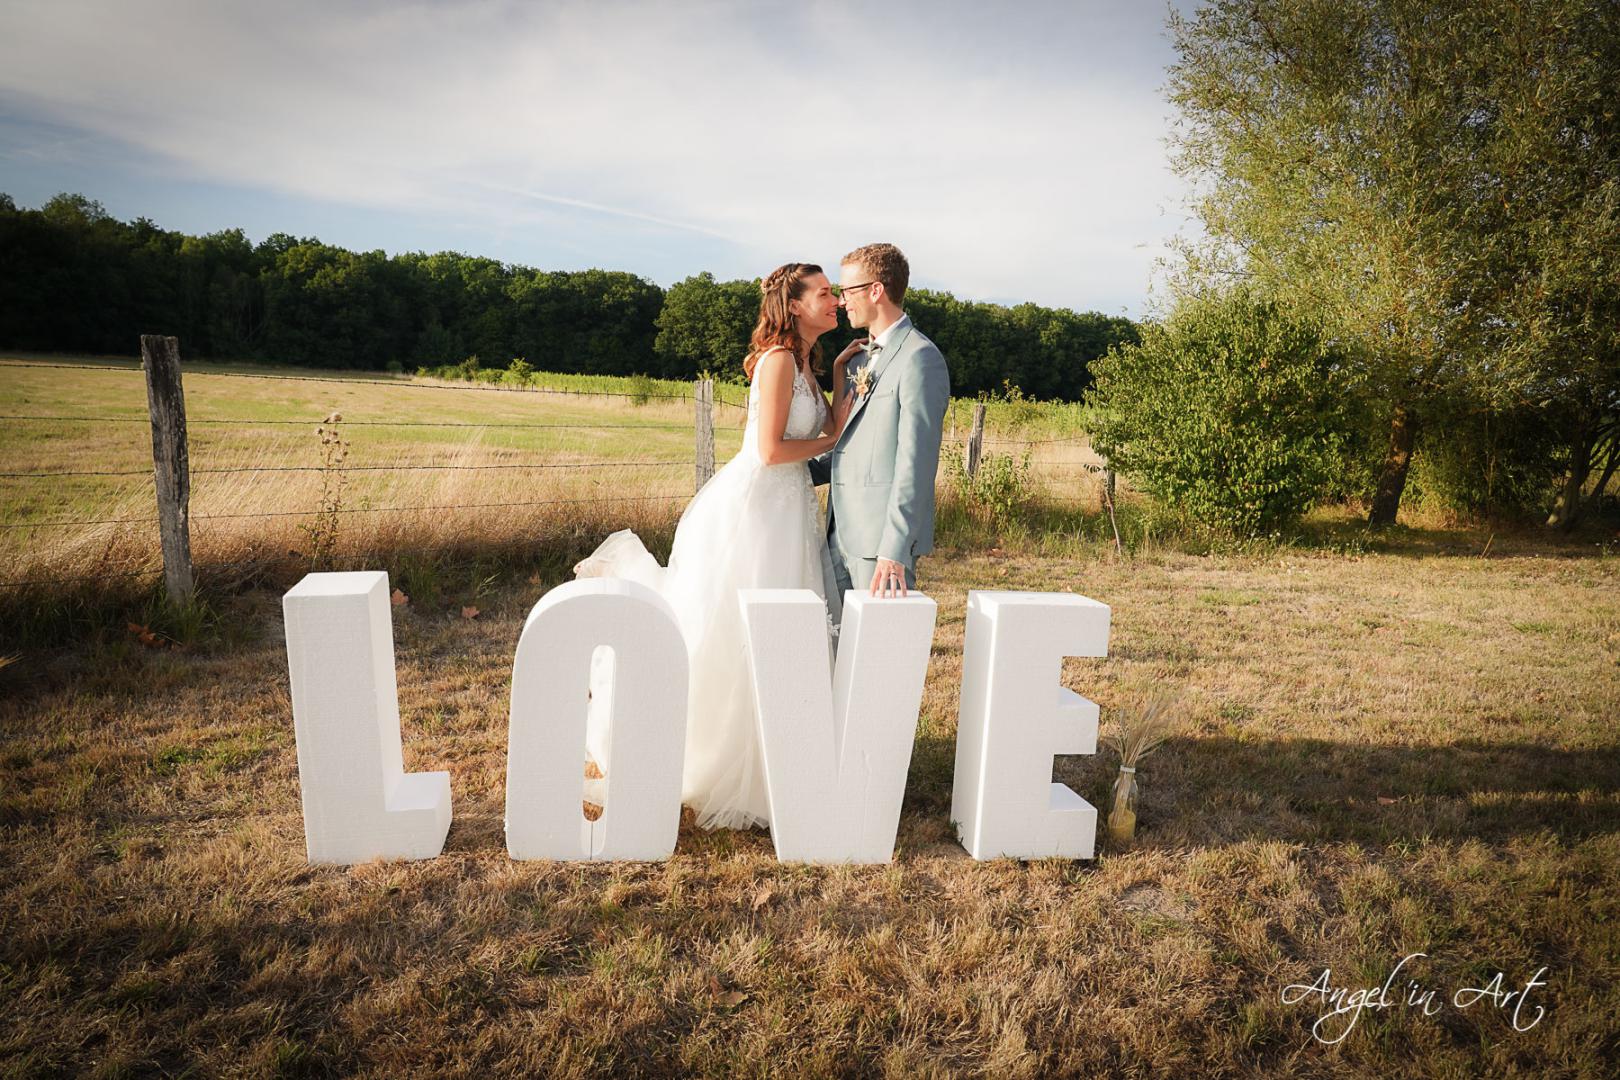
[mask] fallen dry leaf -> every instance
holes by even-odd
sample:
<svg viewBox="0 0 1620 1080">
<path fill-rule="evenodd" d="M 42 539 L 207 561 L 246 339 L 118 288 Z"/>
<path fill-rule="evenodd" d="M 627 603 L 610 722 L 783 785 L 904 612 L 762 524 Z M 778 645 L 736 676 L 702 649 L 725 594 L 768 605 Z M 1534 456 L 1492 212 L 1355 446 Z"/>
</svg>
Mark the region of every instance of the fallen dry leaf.
<svg viewBox="0 0 1620 1080">
<path fill-rule="evenodd" d="M 774 896 L 774 892 L 770 887 L 766 887 L 759 890 L 755 895 L 752 902 L 752 910 L 757 911 L 767 904 Z"/>
<path fill-rule="evenodd" d="M 395 588 L 391 595 L 391 601 L 394 606 L 401 606 L 406 604 L 410 601 L 408 597 L 400 588 Z"/>
<path fill-rule="evenodd" d="M 475 606 L 464 606 L 461 610 L 461 616 L 465 619 L 476 619 L 480 613 L 480 609 Z"/>
<path fill-rule="evenodd" d="M 717 977 L 711 973 L 708 979 L 708 986 L 711 997 L 718 1006 L 725 1008 L 731 1008 L 737 1006 L 747 999 L 747 993 L 735 990 L 725 991 Z"/>
<path fill-rule="evenodd" d="M 1397 802 L 1396 798 L 1392 798 L 1378 795 L 1377 800 L 1380 805 L 1391 805 Z"/>
<path fill-rule="evenodd" d="M 161 648 L 165 645 L 158 635 L 149 628 L 141 624 L 130 622 L 128 626 L 129 631 L 144 645 L 150 648 Z"/>
</svg>

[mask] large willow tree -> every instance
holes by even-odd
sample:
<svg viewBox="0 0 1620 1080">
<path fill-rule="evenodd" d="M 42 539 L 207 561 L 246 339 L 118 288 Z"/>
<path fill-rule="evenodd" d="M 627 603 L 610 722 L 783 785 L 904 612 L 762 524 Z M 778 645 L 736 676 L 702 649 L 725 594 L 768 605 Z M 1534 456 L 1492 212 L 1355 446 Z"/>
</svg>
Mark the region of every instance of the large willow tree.
<svg viewBox="0 0 1620 1080">
<path fill-rule="evenodd" d="M 1466 401 L 1489 410 L 1536 402 L 1603 399 L 1603 372 L 1615 366 L 1583 296 L 1605 286 L 1600 234 L 1609 204 L 1591 194 L 1612 176 L 1615 3 L 1600 0 L 1215 0 L 1189 17 L 1171 16 L 1180 60 L 1171 68 L 1170 95 L 1182 114 L 1176 137 L 1177 166 L 1194 181 L 1209 242 L 1192 255 L 1193 274 L 1242 274 L 1279 299 L 1325 318 L 1364 367 L 1362 381 L 1388 424 L 1387 448 L 1377 470 L 1370 521 L 1393 522 L 1425 416 L 1442 402 Z M 1591 332 L 1574 344 L 1567 334 L 1584 327 Z"/>
<path fill-rule="evenodd" d="M 1512 5 L 1501 16 L 1499 41 L 1518 63 L 1495 70 L 1493 85 L 1502 137 L 1493 143 L 1490 170 L 1499 179 L 1501 200 L 1508 208 L 1505 284 L 1511 291 L 1502 309 L 1502 352 L 1521 358 L 1525 400 L 1556 428 L 1566 449 L 1565 470 L 1548 524 L 1568 530 L 1582 518 L 1589 478 L 1597 471 L 1594 493 L 1601 493 L 1620 465 L 1620 3 L 1593 1 Z"/>
</svg>

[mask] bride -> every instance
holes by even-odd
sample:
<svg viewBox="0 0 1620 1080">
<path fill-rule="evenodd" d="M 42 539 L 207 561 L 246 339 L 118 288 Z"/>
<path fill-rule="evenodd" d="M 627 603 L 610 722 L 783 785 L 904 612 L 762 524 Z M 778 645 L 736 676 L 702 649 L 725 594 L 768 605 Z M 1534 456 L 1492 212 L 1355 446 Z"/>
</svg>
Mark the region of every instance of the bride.
<svg viewBox="0 0 1620 1080">
<path fill-rule="evenodd" d="M 831 407 L 815 381 L 821 357 L 817 339 L 836 326 L 839 301 L 820 266 L 791 262 L 773 271 L 763 282 L 759 316 L 743 366 L 751 382 L 743 444 L 737 455 L 697 492 L 679 520 L 667 569 L 659 565 L 632 530 L 616 531 L 574 569 L 577 577 L 609 576 L 638 581 L 660 591 L 678 618 L 691 660 L 682 798 L 704 828 L 740 828 L 769 823 L 768 804 L 738 594 L 744 588 L 809 588 L 829 604 L 829 642 L 841 614 L 822 518 L 805 462 L 835 446 L 853 400 L 849 394 L 836 397 Z M 592 708 L 586 745 L 597 768 L 607 777 L 606 716 Z M 846 364 L 860 346 L 857 341 L 834 361 L 832 386 L 843 388 Z"/>
</svg>

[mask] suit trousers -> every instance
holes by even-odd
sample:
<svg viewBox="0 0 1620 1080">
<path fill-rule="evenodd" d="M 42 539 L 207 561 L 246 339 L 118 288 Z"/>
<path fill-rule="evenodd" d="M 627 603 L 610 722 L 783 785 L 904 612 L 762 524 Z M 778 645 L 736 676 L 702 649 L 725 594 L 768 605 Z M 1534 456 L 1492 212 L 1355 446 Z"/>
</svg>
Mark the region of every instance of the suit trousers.
<svg viewBox="0 0 1620 1080">
<path fill-rule="evenodd" d="M 828 544 L 837 584 L 839 596 L 852 589 L 864 592 L 869 591 L 872 579 L 877 569 L 877 559 L 849 556 L 842 548 L 838 540 L 836 519 L 829 523 Z M 904 565 L 904 577 L 907 589 L 913 591 L 916 587 L 915 565 Z"/>
</svg>

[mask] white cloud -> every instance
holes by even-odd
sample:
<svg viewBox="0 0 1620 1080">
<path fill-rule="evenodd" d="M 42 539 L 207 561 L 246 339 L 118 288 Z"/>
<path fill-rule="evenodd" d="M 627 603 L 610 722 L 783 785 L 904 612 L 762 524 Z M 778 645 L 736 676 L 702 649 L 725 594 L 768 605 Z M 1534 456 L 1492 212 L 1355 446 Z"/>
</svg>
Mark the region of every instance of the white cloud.
<svg viewBox="0 0 1620 1080">
<path fill-rule="evenodd" d="M 791 257 L 831 262 L 855 244 L 889 238 L 908 251 L 916 277 L 976 297 L 1026 298 L 1069 306 L 1138 307 L 1152 260 L 1179 223 L 1179 185 L 1165 168 L 1162 12 L 1125 3 L 1077 11 L 1073 5 L 799 4 L 514 3 L 335 6 L 34 2 L 11 3 L 0 32 L 0 94 L 57 123 L 116 137 L 167 160 L 175 175 L 344 203 L 436 214 L 512 231 L 572 216 L 578 229 L 609 218 L 648 230 L 644 244 L 679 246 L 694 234 L 728 239 L 731 265 L 693 264 L 725 276 L 758 274 Z"/>
</svg>

